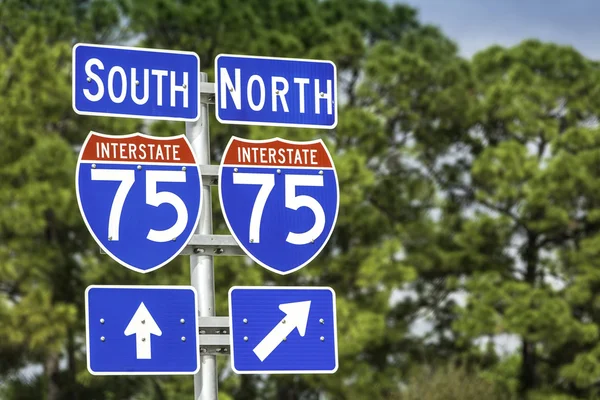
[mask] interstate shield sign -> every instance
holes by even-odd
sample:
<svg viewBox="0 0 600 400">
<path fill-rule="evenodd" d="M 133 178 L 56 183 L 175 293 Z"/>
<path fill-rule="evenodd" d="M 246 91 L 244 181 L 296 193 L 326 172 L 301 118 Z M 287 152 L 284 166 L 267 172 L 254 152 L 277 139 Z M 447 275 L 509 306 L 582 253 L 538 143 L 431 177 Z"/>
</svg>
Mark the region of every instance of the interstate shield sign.
<svg viewBox="0 0 600 400">
<path fill-rule="evenodd" d="M 189 241 L 199 220 L 201 204 L 201 176 L 197 161 L 188 141 L 184 135 L 172 137 L 154 137 L 138 133 L 116 136 L 90 132 L 80 152 L 76 173 L 76 191 L 80 211 L 88 229 L 100 247 L 115 260 L 124 266 L 141 273 L 146 273 L 161 267 L 177 256 Z"/>
<path fill-rule="evenodd" d="M 221 205 L 226 222 L 233 236 L 249 257 L 265 268 L 283 275 L 296 271 L 306 265 L 318 255 L 330 238 L 336 221 L 339 207 L 339 193 L 338 180 L 332 159 L 322 140 L 300 142 L 290 141 L 278 138 L 266 140 L 249 140 L 232 137 L 223 155 L 220 168 L 219 191 Z"/>
</svg>

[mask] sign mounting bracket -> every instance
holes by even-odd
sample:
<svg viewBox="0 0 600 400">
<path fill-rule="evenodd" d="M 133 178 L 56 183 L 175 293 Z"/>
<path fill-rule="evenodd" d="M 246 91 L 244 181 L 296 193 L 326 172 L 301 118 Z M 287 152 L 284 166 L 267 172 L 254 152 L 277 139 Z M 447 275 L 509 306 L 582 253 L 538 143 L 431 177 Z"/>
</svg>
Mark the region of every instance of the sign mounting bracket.
<svg viewBox="0 0 600 400">
<path fill-rule="evenodd" d="M 198 340 L 201 354 L 218 355 L 230 355 L 230 329 L 229 316 L 207 317 L 202 316 L 198 318 L 199 334 Z"/>
<path fill-rule="evenodd" d="M 200 82 L 200 87 L 201 103 L 210 104 L 215 104 L 215 83 L 213 82 Z"/>
</svg>

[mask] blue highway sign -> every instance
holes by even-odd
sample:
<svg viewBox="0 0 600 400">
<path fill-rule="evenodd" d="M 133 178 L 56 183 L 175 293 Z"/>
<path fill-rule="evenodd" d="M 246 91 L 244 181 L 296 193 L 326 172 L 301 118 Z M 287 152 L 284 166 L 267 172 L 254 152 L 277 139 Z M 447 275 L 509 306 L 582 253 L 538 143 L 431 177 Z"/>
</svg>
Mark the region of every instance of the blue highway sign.
<svg viewBox="0 0 600 400">
<path fill-rule="evenodd" d="M 199 79 L 200 63 L 198 54 L 191 52 L 86 44 L 79 44 L 73 46 L 72 99 L 74 110 L 77 114 L 107 116 L 189 121 L 193 121 L 199 119 L 200 101 Z"/>
<path fill-rule="evenodd" d="M 215 58 L 215 101 L 216 117 L 221 123 L 236 124 L 332 129 L 337 125 L 338 116 L 337 97 L 337 76 L 335 64 L 331 61 L 302 59 L 263 57 L 221 54 Z"/>
<path fill-rule="evenodd" d="M 268 287 L 232 287 L 229 292 L 229 304 L 232 369 L 239 374 L 299 374 L 334 373 L 338 367 L 336 308 L 335 292 L 330 287 Z"/>
<path fill-rule="evenodd" d="M 316 257 L 325 246 L 333 231 L 339 210 L 339 191 L 337 175 L 330 154 L 322 141 L 293 142 L 277 138 L 257 141 L 232 137 L 223 155 L 220 168 L 219 194 L 225 220 L 232 234 L 240 246 L 255 262 L 272 271 L 284 275 L 300 269 Z"/>
<path fill-rule="evenodd" d="M 110 256 L 122 265 L 137 272 L 146 273 L 165 265 L 179 254 L 189 241 L 199 220 L 201 203 L 201 176 L 197 160 L 185 135 L 169 137 L 152 137 L 140 133 L 118 136 L 113 136 L 90 132 L 80 152 L 76 173 L 76 192 L 80 211 L 88 229 L 100 247 Z"/>
<path fill-rule="evenodd" d="M 200 369 L 199 356 L 197 311 L 197 294 L 192 286 L 108 286 L 92 285 L 87 288 L 85 294 L 87 363 L 88 371 L 94 375 L 182 375 L 195 374 Z"/>
</svg>

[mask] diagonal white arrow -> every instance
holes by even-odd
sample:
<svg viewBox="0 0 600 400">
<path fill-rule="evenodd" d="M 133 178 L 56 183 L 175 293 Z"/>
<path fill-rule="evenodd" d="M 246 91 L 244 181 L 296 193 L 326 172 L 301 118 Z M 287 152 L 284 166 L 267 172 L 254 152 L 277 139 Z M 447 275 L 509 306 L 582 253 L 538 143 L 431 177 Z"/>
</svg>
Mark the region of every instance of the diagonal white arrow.
<svg viewBox="0 0 600 400">
<path fill-rule="evenodd" d="M 301 302 L 279 304 L 279 309 L 285 313 L 286 315 L 267 335 L 253 350 L 253 351 L 261 361 L 265 360 L 282 342 L 296 327 L 301 337 L 305 335 L 308 319 L 310 309 L 311 301 L 303 301 Z"/>
<path fill-rule="evenodd" d="M 125 336 L 136 335 L 136 355 L 137 359 L 151 359 L 151 335 L 161 336 L 162 332 L 143 302 L 142 302 L 133 316 L 124 332 Z"/>
</svg>

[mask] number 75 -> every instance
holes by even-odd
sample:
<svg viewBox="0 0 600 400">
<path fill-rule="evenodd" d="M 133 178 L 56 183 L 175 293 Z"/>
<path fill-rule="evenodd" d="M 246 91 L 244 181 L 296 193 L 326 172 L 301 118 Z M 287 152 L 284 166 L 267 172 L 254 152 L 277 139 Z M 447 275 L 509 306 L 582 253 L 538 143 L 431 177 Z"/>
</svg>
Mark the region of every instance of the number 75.
<svg viewBox="0 0 600 400">
<path fill-rule="evenodd" d="M 299 233 L 289 232 L 287 236 L 286 241 L 292 244 L 301 245 L 311 243 L 319 237 L 325 228 L 325 213 L 320 203 L 312 197 L 307 195 L 296 195 L 296 186 L 305 186 L 320 187 L 324 186 L 323 175 L 299 175 L 289 174 L 285 176 L 285 207 L 293 210 L 297 210 L 301 207 L 308 207 L 314 214 L 315 218 L 315 222 L 312 228 L 305 232 Z M 233 184 L 261 185 L 253 206 L 250 219 L 249 232 L 249 238 L 251 243 L 260 243 L 260 227 L 263 213 L 266 202 L 271 192 L 275 185 L 275 174 L 253 173 L 239 173 L 235 172 L 233 175 Z"/>
<path fill-rule="evenodd" d="M 157 182 L 186 182 L 186 173 L 182 171 L 158 170 L 148 170 L 146 173 L 146 203 L 152 206 L 158 207 L 163 204 L 169 204 L 173 206 L 177 214 L 176 222 L 169 228 L 165 230 L 158 230 L 150 229 L 147 235 L 147 239 L 156 242 L 167 242 L 172 240 L 182 234 L 186 227 L 188 222 L 188 211 L 186 206 L 182 199 L 174 193 L 166 191 L 157 191 Z M 114 241 L 119 241 L 120 220 L 123 208 L 126 198 L 135 181 L 135 171 L 131 170 L 115 169 L 91 169 L 91 179 L 95 181 L 119 181 L 121 182 L 117 190 L 110 210 L 108 228 L 109 240 Z"/>
</svg>

